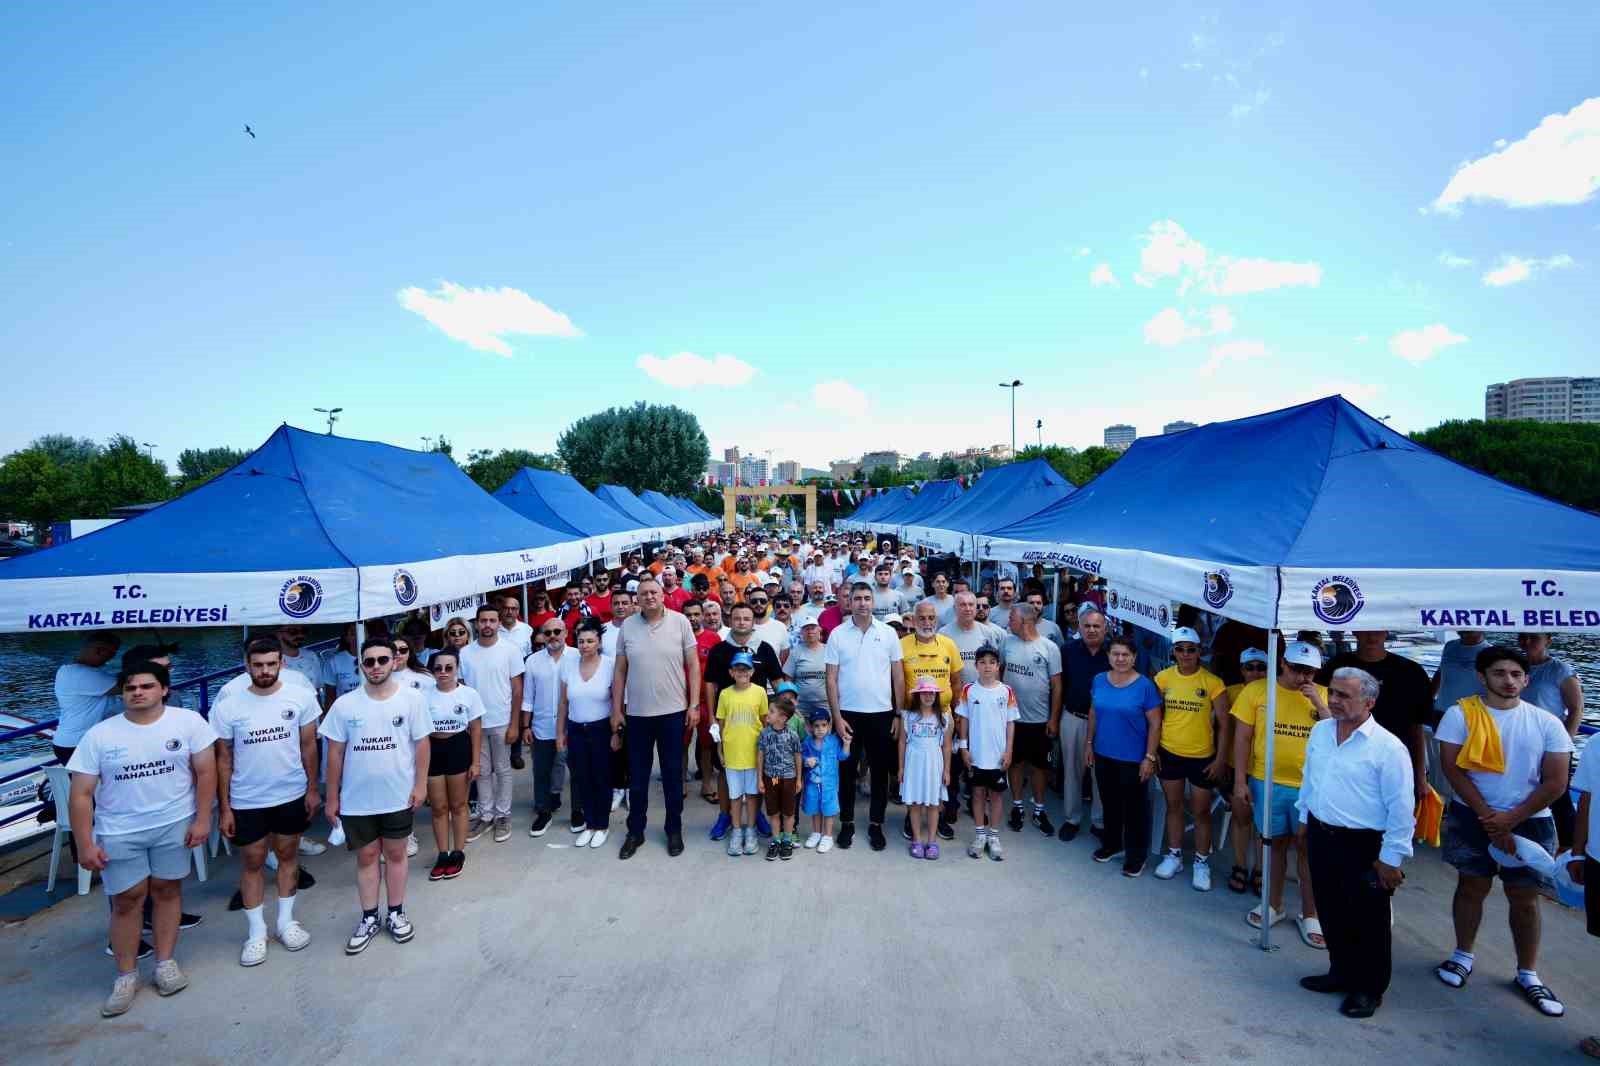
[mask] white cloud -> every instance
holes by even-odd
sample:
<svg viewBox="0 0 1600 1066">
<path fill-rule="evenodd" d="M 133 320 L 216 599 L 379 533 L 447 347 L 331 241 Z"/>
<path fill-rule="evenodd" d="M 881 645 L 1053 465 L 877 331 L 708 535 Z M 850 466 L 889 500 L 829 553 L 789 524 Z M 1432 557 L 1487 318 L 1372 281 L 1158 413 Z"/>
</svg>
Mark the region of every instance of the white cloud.
<svg viewBox="0 0 1600 1066">
<path fill-rule="evenodd" d="M 868 413 L 869 399 L 866 393 L 843 379 L 834 379 L 816 384 L 812 390 L 812 405 L 817 409 L 856 418 L 864 417 Z"/>
<path fill-rule="evenodd" d="M 1449 269 L 1460 269 L 1472 266 L 1474 262 L 1472 258 L 1461 257 L 1446 251 L 1440 253 L 1437 259 L 1439 264 Z"/>
<path fill-rule="evenodd" d="M 1271 93 L 1267 90 L 1258 88 L 1254 94 L 1235 103 L 1230 110 L 1230 118 L 1236 121 L 1242 120 L 1254 112 L 1259 110 L 1269 101 Z"/>
<path fill-rule="evenodd" d="M 1482 282 L 1488 286 L 1501 287 L 1529 280 L 1536 272 L 1567 268 L 1576 264 L 1573 258 L 1565 253 L 1543 259 L 1518 257 L 1513 255 L 1502 256 L 1500 265 L 1482 275 Z"/>
<path fill-rule="evenodd" d="M 1179 224 L 1171 219 L 1153 223 L 1143 238 L 1144 247 L 1141 252 L 1141 270 L 1133 276 L 1138 284 L 1149 287 L 1160 277 L 1175 277 L 1185 271 L 1198 271 L 1205 267 L 1208 253 L 1203 245 L 1191 239 Z"/>
<path fill-rule="evenodd" d="M 1266 358 L 1271 354 L 1265 344 L 1257 340 L 1237 340 L 1218 345 L 1213 348 L 1208 359 L 1197 371 L 1201 376 L 1210 377 L 1227 362 L 1234 361 L 1240 362 Z"/>
<path fill-rule="evenodd" d="M 1241 295 L 1287 287 L 1319 287 L 1322 275 L 1321 265 L 1313 262 L 1295 262 L 1260 259 L 1224 259 L 1219 262 L 1221 278 L 1213 281 L 1209 290 L 1220 295 Z"/>
<path fill-rule="evenodd" d="M 1191 339 L 1229 333 L 1234 327 L 1233 316 L 1227 307 L 1218 305 L 1211 308 L 1203 315 L 1193 312 L 1186 314 L 1173 307 L 1165 308 L 1144 324 L 1143 331 L 1145 342 L 1160 347 L 1173 347 Z"/>
<path fill-rule="evenodd" d="M 1432 206 L 1434 210 L 1455 214 L 1467 201 L 1496 202 L 1515 208 L 1579 204 L 1591 199 L 1600 188 L 1600 97 L 1591 97 L 1564 114 L 1550 114 L 1523 138 L 1512 143 L 1496 142 L 1495 152 L 1461 164 Z"/>
<path fill-rule="evenodd" d="M 1389 339 L 1389 348 L 1393 354 L 1411 363 L 1420 363 L 1431 359 L 1444 349 L 1468 341 L 1468 337 L 1454 332 L 1442 324 L 1430 324 L 1419 329 L 1399 331 Z"/>
<path fill-rule="evenodd" d="M 1090 275 L 1090 284 L 1095 287 L 1121 287 L 1119 282 L 1108 263 L 1102 262 L 1095 267 Z"/>
<path fill-rule="evenodd" d="M 1087 246 L 1080 246 L 1074 253 L 1075 258 L 1084 258 L 1090 255 L 1092 250 Z"/>
<path fill-rule="evenodd" d="M 515 334 L 538 336 L 576 337 L 582 335 L 566 315 L 556 311 L 520 290 L 512 288 L 468 288 L 446 281 L 431 293 L 415 286 L 399 290 L 397 298 L 402 307 L 423 317 L 447 335 L 476 349 L 510 357 L 513 349 L 501 338 Z"/>
<path fill-rule="evenodd" d="M 691 352 L 680 352 L 663 359 L 647 352 L 637 358 L 636 366 L 651 378 L 664 385 L 674 388 L 735 387 L 747 384 L 757 372 L 753 366 L 731 355 L 720 354 L 707 358 Z"/>
</svg>

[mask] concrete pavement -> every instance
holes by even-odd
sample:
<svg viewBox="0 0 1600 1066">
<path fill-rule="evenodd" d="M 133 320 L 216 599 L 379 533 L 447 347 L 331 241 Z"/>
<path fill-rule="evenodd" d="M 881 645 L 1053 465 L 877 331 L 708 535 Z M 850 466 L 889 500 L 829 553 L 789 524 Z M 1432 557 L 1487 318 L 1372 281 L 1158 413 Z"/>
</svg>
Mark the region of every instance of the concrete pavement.
<svg viewBox="0 0 1600 1066">
<path fill-rule="evenodd" d="M 692 791 L 686 801 L 687 852 L 675 860 L 665 854 L 656 790 L 647 845 L 628 863 L 619 862 L 620 816 L 604 851 L 574 850 L 562 819 L 541 839 L 527 837 L 529 780 L 520 774 L 512 840 L 471 844 L 465 873 L 453 882 L 426 882 L 433 855 L 425 812 L 417 820 L 423 851 L 412 861 L 408 908 L 418 932 L 407 946 L 381 939 L 352 959 L 341 950 L 358 914 L 351 856 L 338 850 L 307 860 L 319 884 L 301 895 L 296 913 L 315 941 L 296 955 L 273 943 L 266 964 L 246 971 L 237 964 L 245 920 L 224 910 L 238 878 L 235 860 L 215 861 L 210 882 L 185 884 L 185 909 L 204 913 L 205 924 L 181 936 L 177 957 L 193 982 L 180 996 L 162 1000 L 147 983 L 130 1013 L 108 1022 L 97 1015 L 114 971 L 105 955 L 106 909 L 98 887 L 0 932 L 0 1058 L 9 1063 L 295 1063 L 423 1061 L 616 1064 L 877 1062 L 967 1064 L 1002 1056 L 1014 1062 L 1140 1063 L 1155 1060 L 1367 1064 L 1377 1056 L 1411 1065 L 1581 1060 L 1575 1042 L 1599 1028 L 1600 944 L 1586 936 L 1580 914 L 1547 904 L 1540 974 L 1567 1001 L 1567 1018 L 1544 1019 L 1508 987 L 1514 970 L 1503 898 L 1491 898 L 1469 987 L 1449 991 L 1430 972 L 1452 945 L 1448 908 L 1454 876 L 1424 847 L 1396 900 L 1395 983 L 1376 1018 L 1356 1023 L 1337 1014 L 1338 998 L 1301 991 L 1297 977 L 1326 970 L 1326 955 L 1303 946 L 1289 921 L 1275 929 L 1279 951 L 1261 953 L 1242 917 L 1251 902 L 1224 889 L 1225 863 L 1209 896 L 1192 891 L 1187 880 L 1123 879 L 1116 864 L 1094 865 L 1087 833 L 1071 844 L 1003 829 L 1006 862 L 967 859 L 968 819 L 938 862 L 911 861 L 897 833 L 903 808 L 890 807 L 890 849 L 798 853 L 790 863 L 728 857 L 705 837 L 715 811 Z"/>
</svg>

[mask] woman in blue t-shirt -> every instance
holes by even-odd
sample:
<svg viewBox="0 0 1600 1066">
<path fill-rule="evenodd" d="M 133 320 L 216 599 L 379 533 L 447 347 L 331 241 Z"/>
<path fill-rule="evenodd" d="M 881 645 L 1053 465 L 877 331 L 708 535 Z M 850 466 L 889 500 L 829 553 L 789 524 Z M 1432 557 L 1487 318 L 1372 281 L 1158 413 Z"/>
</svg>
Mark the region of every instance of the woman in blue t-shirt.
<svg viewBox="0 0 1600 1066">
<path fill-rule="evenodd" d="M 1097 675 L 1092 681 L 1085 761 L 1095 773 L 1104 810 L 1102 845 L 1091 856 L 1101 864 L 1123 856 L 1123 876 L 1131 878 L 1140 876 L 1149 853 L 1150 815 L 1147 783 L 1157 768 L 1155 751 L 1161 732 L 1162 697 L 1152 681 L 1135 670 L 1136 648 L 1133 639 L 1118 635 L 1106 642 L 1110 671 Z"/>
</svg>

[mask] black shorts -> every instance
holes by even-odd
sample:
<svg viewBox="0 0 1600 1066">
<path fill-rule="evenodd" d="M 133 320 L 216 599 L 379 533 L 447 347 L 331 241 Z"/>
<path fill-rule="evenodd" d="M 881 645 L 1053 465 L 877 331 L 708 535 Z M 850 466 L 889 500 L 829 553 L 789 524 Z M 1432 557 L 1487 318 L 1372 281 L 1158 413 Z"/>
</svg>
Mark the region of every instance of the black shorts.
<svg viewBox="0 0 1600 1066">
<path fill-rule="evenodd" d="M 374 815 L 340 815 L 340 822 L 345 832 L 348 850 L 355 851 L 379 839 L 403 840 L 411 834 L 413 827 L 413 810 L 405 810 Z"/>
<path fill-rule="evenodd" d="M 270 834 L 293 836 L 302 834 L 309 828 L 310 820 L 306 813 L 305 800 L 303 796 L 272 807 L 248 809 L 234 808 L 235 832 L 229 842 L 235 847 L 242 847 L 254 844 Z"/>
<path fill-rule="evenodd" d="M 1013 745 L 1013 765 L 1026 764 L 1037 769 L 1048 770 L 1050 765 L 1049 759 L 1052 743 L 1046 732 L 1047 727 L 1045 723 L 1027 723 L 1018 721 L 1014 724 Z"/>
<path fill-rule="evenodd" d="M 1007 788 L 1006 773 L 998 768 L 988 769 L 974 767 L 970 770 L 971 778 L 971 783 L 974 790 L 984 789 L 992 793 L 1004 793 Z"/>
<path fill-rule="evenodd" d="M 464 730 L 442 738 L 435 736 L 430 737 L 430 756 L 428 777 L 450 776 L 467 772 L 470 768 L 473 754 L 470 731 Z"/>
<path fill-rule="evenodd" d="M 1213 790 L 1218 786 L 1208 775 L 1207 770 L 1214 758 L 1190 757 L 1173 754 L 1165 748 L 1159 748 L 1158 753 L 1159 761 L 1158 778 L 1163 781 L 1186 781 L 1196 789 Z"/>
<path fill-rule="evenodd" d="M 1591 936 L 1600 937 L 1600 886 L 1600 867 L 1600 863 L 1592 858 L 1586 858 L 1584 867 L 1585 879 L 1585 899 L 1587 930 Z"/>
</svg>

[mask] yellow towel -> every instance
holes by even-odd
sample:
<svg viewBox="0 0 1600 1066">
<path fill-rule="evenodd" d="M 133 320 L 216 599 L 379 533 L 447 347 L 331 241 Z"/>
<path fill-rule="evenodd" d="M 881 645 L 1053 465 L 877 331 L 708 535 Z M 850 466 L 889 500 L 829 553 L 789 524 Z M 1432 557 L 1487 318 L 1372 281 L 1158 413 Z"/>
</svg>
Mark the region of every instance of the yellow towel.
<svg viewBox="0 0 1600 1066">
<path fill-rule="evenodd" d="M 1497 725 L 1480 697 L 1472 696 L 1459 701 L 1465 717 L 1468 735 L 1458 754 L 1457 765 L 1464 770 L 1497 773 L 1505 772 L 1505 759 Z"/>
<path fill-rule="evenodd" d="M 1439 847 L 1441 843 L 1440 829 L 1444 810 L 1443 798 L 1430 786 L 1416 807 L 1415 816 L 1416 820 L 1415 839 L 1434 847 Z"/>
</svg>

